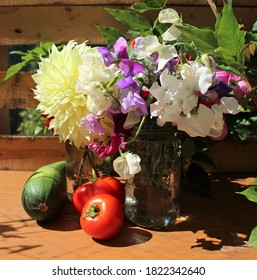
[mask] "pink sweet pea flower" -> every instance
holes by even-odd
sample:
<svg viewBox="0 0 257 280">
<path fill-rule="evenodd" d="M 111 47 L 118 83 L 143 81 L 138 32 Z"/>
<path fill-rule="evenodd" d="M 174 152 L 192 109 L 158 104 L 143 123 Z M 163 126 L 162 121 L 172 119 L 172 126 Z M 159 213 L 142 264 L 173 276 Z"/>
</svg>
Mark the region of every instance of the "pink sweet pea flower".
<svg viewBox="0 0 257 280">
<path fill-rule="evenodd" d="M 250 90 L 250 87 L 248 83 L 241 77 L 237 75 L 227 72 L 219 70 L 216 70 L 216 77 L 227 84 L 228 85 L 233 87 L 233 92 L 238 100 L 242 99 Z"/>
</svg>

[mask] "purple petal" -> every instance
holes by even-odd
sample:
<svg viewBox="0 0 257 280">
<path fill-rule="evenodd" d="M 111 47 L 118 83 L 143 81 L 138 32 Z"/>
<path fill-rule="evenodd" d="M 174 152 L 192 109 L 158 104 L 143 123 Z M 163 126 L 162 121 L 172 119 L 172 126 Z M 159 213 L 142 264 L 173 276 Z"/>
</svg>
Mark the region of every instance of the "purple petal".
<svg viewBox="0 0 257 280">
<path fill-rule="evenodd" d="M 129 111 L 135 107 L 135 102 L 133 93 L 130 90 L 127 94 L 123 94 L 123 96 L 121 98 L 121 110 L 123 114 L 125 114 L 129 112 Z"/>
<path fill-rule="evenodd" d="M 117 82 L 117 86 L 121 88 L 122 89 L 128 89 L 128 91 L 130 90 L 134 92 L 140 92 L 140 86 L 136 81 L 132 79 L 133 78 L 129 76 L 125 78 L 124 78 Z"/>
<path fill-rule="evenodd" d="M 117 82 L 117 86 L 121 88 L 122 89 L 128 88 L 129 87 L 133 85 L 135 81 L 130 77 L 132 76 L 127 76 L 129 77 L 124 78 Z"/>
<path fill-rule="evenodd" d="M 108 48 L 104 47 L 98 47 L 97 49 L 100 54 L 102 55 L 104 62 L 105 66 L 108 67 L 114 62 L 115 58 L 115 54 L 111 52 Z"/>
<path fill-rule="evenodd" d="M 224 96 L 227 96 L 229 92 L 230 93 L 232 90 L 232 88 L 224 82 L 220 80 L 219 79 L 219 83 L 215 86 L 215 91 L 218 93 L 219 97 L 220 98 Z"/>
<path fill-rule="evenodd" d="M 133 77 L 139 73 L 144 71 L 145 70 L 144 66 L 139 63 L 129 59 L 122 59 L 119 65 L 123 75 L 127 77 L 128 76 L 129 76 Z"/>
<path fill-rule="evenodd" d="M 93 133 L 98 132 L 99 135 L 104 135 L 105 131 L 101 124 L 98 121 L 95 116 L 96 115 L 90 114 L 88 114 L 88 115 L 81 119 L 80 125 L 86 130 L 88 130 L 90 134 L 95 134 Z"/>
<path fill-rule="evenodd" d="M 122 37 L 120 37 L 116 42 L 113 47 L 114 49 L 115 54 L 119 57 L 121 58 L 128 59 L 127 47 L 128 47 L 126 39 Z"/>
<path fill-rule="evenodd" d="M 135 107 L 135 111 L 136 115 L 140 116 L 141 115 L 147 115 L 148 113 L 147 106 L 145 101 L 139 94 L 135 93 L 134 95 Z"/>
</svg>

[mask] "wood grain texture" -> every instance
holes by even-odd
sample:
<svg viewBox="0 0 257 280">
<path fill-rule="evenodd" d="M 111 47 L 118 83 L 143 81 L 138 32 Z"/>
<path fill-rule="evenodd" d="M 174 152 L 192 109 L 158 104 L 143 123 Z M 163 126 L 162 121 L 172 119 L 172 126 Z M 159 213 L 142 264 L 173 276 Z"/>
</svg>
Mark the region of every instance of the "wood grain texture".
<svg viewBox="0 0 257 280">
<path fill-rule="evenodd" d="M 34 99 L 33 87 L 35 89 L 35 84 L 31 76 L 32 73 L 28 72 L 19 72 L 4 84 L 4 85 L 0 87 L 0 108 L 9 109 L 19 108 L 20 109 L 31 108 L 35 108 L 39 102 Z M 0 72 L 0 81 L 4 78 L 6 72 Z"/>
<path fill-rule="evenodd" d="M 65 147 L 64 143 L 60 143 L 58 138 L 54 137 L 36 137 L 33 141 L 30 137 L 22 136 L 0 136 L 0 170 L 34 170 L 40 166 L 61 160 L 65 159 Z"/>
<path fill-rule="evenodd" d="M 106 42 L 96 27 L 96 25 L 112 26 L 120 28 L 124 33 L 126 29 L 122 24 L 116 21 L 106 12 L 104 8 L 109 6 L 103 6 L 52 6 L 50 10 L 48 6 L 0 7 L 0 45 L 19 44 L 34 44 L 43 41 L 53 41 L 57 43 L 66 42 L 73 39 L 79 42 L 89 41 L 89 43 L 102 44 Z M 215 18 L 208 6 L 176 6 L 176 10 L 183 15 L 183 20 L 190 24 L 198 26 L 214 26 Z M 252 26 L 256 19 L 257 7 L 242 7 L 234 9 L 236 15 L 240 22 L 244 24 L 247 30 L 251 30 Z M 146 14 L 147 18 L 156 18 L 158 12 L 154 11 Z M 120 5 L 115 8 L 122 8 Z"/>
<path fill-rule="evenodd" d="M 136 2 L 142 2 L 142 0 L 135 1 L 131 0 L 77 0 L 58 0 L 60 1 L 52 0 L 1 0 L 0 5 L 1 6 L 24 6 L 45 5 L 130 5 Z M 168 0 L 167 3 L 171 5 L 207 5 L 207 1 L 205 0 Z M 250 0 L 250 2 L 252 1 L 254 0 Z"/>
</svg>

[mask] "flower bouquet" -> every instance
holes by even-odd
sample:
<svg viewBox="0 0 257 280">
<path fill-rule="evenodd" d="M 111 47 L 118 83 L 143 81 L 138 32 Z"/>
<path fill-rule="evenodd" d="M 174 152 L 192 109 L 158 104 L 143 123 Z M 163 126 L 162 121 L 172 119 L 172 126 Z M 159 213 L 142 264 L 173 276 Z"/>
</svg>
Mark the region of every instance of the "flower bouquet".
<svg viewBox="0 0 257 280">
<path fill-rule="evenodd" d="M 139 134 L 146 119 L 155 121 L 160 127 L 170 122 L 178 131 L 182 131 L 191 137 L 209 137 L 219 140 L 223 139 L 227 133 L 226 114 L 238 114 L 241 107 L 238 101 L 245 97 L 251 88 L 244 71 L 245 53 L 241 51 L 245 48 L 245 33 L 234 20 L 230 4 L 225 4 L 222 15 L 217 18 L 216 30 L 206 29 L 199 29 L 184 24 L 181 18 L 175 10 L 170 8 L 162 8 L 149 35 L 143 29 L 144 36 L 138 36 L 130 42 L 124 37 L 119 37 L 111 48 L 103 47 L 91 47 L 85 43 L 79 44 L 74 41 L 70 41 L 60 50 L 53 44 L 48 55 L 39 62 L 39 68 L 33 78 L 36 83 L 35 97 L 39 102 L 38 108 L 49 121 L 49 128 L 63 141 L 69 141 L 77 147 L 87 147 L 101 158 L 121 154 L 113 162 L 114 169 L 123 180 L 132 177 L 140 171 L 140 159 L 134 152 L 127 149 L 127 144 L 133 141 Z M 233 35 L 228 38 L 225 25 L 228 21 L 233 28 Z M 166 30 L 158 36 L 154 33 L 161 30 Z M 234 42 L 229 42 L 232 36 Z"/>
</svg>

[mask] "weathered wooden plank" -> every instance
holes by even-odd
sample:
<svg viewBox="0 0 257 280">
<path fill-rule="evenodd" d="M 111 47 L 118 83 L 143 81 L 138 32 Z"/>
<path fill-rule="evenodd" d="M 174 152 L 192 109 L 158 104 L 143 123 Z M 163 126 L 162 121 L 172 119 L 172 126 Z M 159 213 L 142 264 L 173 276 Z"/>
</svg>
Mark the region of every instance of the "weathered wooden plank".
<svg viewBox="0 0 257 280">
<path fill-rule="evenodd" d="M 0 170 L 33 170 L 45 164 L 65 159 L 65 143 L 60 143 L 58 137 L 36 137 L 33 141 L 30 137 L 22 136 L 0 136 Z M 213 169 L 208 166 L 205 169 L 212 173 L 257 173 L 257 167 L 256 163 L 257 153 L 257 149 L 256 140 L 248 144 L 244 145 L 226 141 L 215 142 L 210 148 L 210 154 L 218 169 Z"/>
<path fill-rule="evenodd" d="M 213 160 L 217 167 L 217 170 L 210 168 L 210 172 L 233 173 L 257 173 L 257 165 L 256 161 L 257 155 L 257 138 L 253 139 L 246 144 L 242 144 L 224 140 L 225 141 L 217 141 L 209 147 L 209 152 Z"/>
<path fill-rule="evenodd" d="M 35 84 L 31 77 L 32 73 L 28 72 L 19 72 L 9 80 L 2 86 L 0 88 L 0 108 L 7 109 L 13 109 L 17 108 L 21 109 L 30 108 L 35 108 L 38 103 L 34 98 L 33 88 L 35 88 Z M 5 75 L 5 72 L 0 72 L 0 80 L 4 80 L 3 79 Z"/>
<path fill-rule="evenodd" d="M 42 41 L 66 42 L 72 39 L 81 42 L 87 40 L 91 43 L 101 44 L 106 42 L 95 26 L 97 24 L 109 26 L 115 26 L 120 28 L 124 31 L 122 24 L 117 22 L 105 11 L 103 6 L 54 6 L 50 9 L 46 6 L 30 6 L 26 7 L 0 7 L 0 45 L 17 44 L 33 44 Z M 183 20 L 190 24 L 198 26 L 214 26 L 215 18 L 210 8 L 201 6 L 176 6 L 176 10 L 183 15 Z M 253 24 L 256 20 L 257 8 L 242 7 L 234 9 L 236 15 L 240 20 L 245 25 L 247 29 L 251 29 Z M 146 15 L 150 18 L 155 18 L 158 12 L 150 12 Z M 123 8 L 119 6 L 118 8 Z"/>
<path fill-rule="evenodd" d="M 1 0 L 0 5 L 1 6 L 22 6 L 49 5 L 130 5 L 133 3 L 138 2 L 142 2 L 142 0 L 135 1 L 133 0 L 58 0 L 60 1 L 52 0 Z M 207 5 L 207 1 L 205 0 L 168 0 L 166 4 L 175 5 Z"/>
<path fill-rule="evenodd" d="M 65 147 L 64 143 L 59 143 L 59 139 L 55 137 L 38 137 L 31 141 L 31 137 L 19 136 L 0 136 L 0 170 L 34 170 L 40 166 L 61 160 L 65 159 Z"/>
<path fill-rule="evenodd" d="M 250 7 L 248 6 L 256 7 L 257 5 L 257 1 L 255 0 L 233 0 L 233 6 L 235 7 L 237 6 L 248 7 L 246 6 Z M 223 5 L 224 0 L 216 0 L 216 4 L 220 6 L 224 6 Z"/>
<path fill-rule="evenodd" d="M 10 132 L 10 125 L 9 110 L 7 109 L 0 109 L 0 134 L 9 134 Z"/>
</svg>

